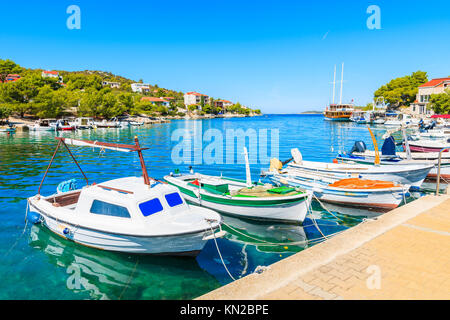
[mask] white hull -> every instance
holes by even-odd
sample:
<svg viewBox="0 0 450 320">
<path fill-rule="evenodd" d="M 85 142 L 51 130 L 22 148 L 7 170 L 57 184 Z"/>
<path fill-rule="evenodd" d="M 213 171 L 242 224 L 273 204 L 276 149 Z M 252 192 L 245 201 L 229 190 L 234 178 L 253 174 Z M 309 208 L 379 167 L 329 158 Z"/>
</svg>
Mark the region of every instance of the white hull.
<svg viewBox="0 0 450 320">
<path fill-rule="evenodd" d="M 331 203 L 356 207 L 380 208 L 385 209 L 392 209 L 398 207 L 398 206 L 404 198 L 404 194 L 409 190 L 409 186 L 381 189 L 349 189 L 329 187 L 325 184 L 321 184 L 317 182 L 310 181 L 306 181 L 303 179 L 281 175 L 272 175 L 269 176 L 271 180 L 277 183 L 303 188 L 307 190 L 312 190 L 314 194 L 319 200 Z"/>
<path fill-rule="evenodd" d="M 42 132 L 49 131 L 56 131 L 56 128 L 52 127 L 47 127 L 35 126 L 31 126 L 30 129 L 30 131 Z"/>
<path fill-rule="evenodd" d="M 262 207 L 256 206 L 252 207 L 246 206 L 235 206 L 203 201 L 197 198 L 182 194 L 188 202 L 208 208 L 222 213 L 244 218 L 256 220 L 266 220 L 302 223 L 305 218 L 312 199 L 310 194 L 306 200 L 299 203 L 291 204 L 287 204 L 282 206 L 272 207 Z"/>
<path fill-rule="evenodd" d="M 201 230 L 185 234 L 154 236 L 140 236 L 112 233 L 89 228 L 81 227 L 56 218 L 49 215 L 40 210 L 38 206 L 31 204 L 31 210 L 39 213 L 43 220 L 43 224 L 50 230 L 56 234 L 82 245 L 104 250 L 130 253 L 145 254 L 163 254 L 196 255 L 202 250 L 207 241 L 205 237 L 212 234 L 210 229 Z M 64 234 L 64 230 L 69 230 L 68 234 Z"/>
<path fill-rule="evenodd" d="M 340 164 L 305 161 L 304 161 L 302 165 L 294 164 L 290 165 L 286 170 L 289 175 L 296 175 L 296 172 L 305 172 L 337 179 L 352 178 L 358 178 L 372 180 L 388 181 L 411 186 L 415 188 L 419 188 L 434 165 L 418 165 L 399 168 L 400 167 L 388 166 L 372 166 L 362 165 Z"/>
</svg>

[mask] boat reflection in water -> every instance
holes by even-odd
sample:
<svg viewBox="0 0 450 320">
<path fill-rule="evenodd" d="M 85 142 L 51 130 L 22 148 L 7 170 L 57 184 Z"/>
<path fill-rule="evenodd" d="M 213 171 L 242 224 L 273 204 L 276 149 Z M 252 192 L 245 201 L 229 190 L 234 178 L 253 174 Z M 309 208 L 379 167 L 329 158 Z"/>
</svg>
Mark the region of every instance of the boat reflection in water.
<svg viewBox="0 0 450 320">
<path fill-rule="evenodd" d="M 55 235 L 39 225 L 33 225 L 31 229 L 30 246 L 42 251 L 47 255 L 49 262 L 59 267 L 66 268 L 67 277 L 66 282 L 66 287 L 79 295 L 83 299 L 192 299 L 220 286 L 216 279 L 200 268 L 194 259 L 189 259 L 178 257 L 171 257 L 140 255 L 131 255 L 88 248 L 74 243 Z M 178 276 L 184 274 L 183 279 Z"/>
<path fill-rule="evenodd" d="M 307 247 L 307 239 L 304 228 L 300 225 L 268 222 L 253 221 L 226 216 L 224 221 L 234 229 L 227 226 L 222 227 L 228 232 L 227 239 L 231 241 L 246 244 L 254 245 L 256 250 L 269 253 L 273 252 L 277 253 L 282 252 L 298 252 Z"/>
</svg>

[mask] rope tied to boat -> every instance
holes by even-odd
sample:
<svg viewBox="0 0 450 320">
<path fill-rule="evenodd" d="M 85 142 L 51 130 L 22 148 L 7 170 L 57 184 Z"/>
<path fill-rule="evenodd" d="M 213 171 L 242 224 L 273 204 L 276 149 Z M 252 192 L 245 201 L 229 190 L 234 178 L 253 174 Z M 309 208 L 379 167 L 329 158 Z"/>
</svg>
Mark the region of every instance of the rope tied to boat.
<svg viewBox="0 0 450 320">
<path fill-rule="evenodd" d="M 28 222 L 28 214 L 30 207 L 29 199 L 27 199 L 27 204 L 25 213 L 25 217 L 24 222 L 25 220 L 25 225 L 23 230 L 21 234 L 10 248 L 3 256 L 3 258 L 9 255 L 12 250 L 14 249 L 17 244 L 21 239 L 25 233 L 27 228 Z"/>
<path fill-rule="evenodd" d="M 213 235 L 213 237 L 215 244 L 217 250 L 222 263 L 226 271 L 232 280 L 234 281 L 236 280 L 231 274 L 226 265 L 224 261 L 220 250 L 218 245 L 215 233 L 212 227 L 212 222 L 210 219 L 206 219 L 207 222 L 209 223 L 211 231 Z"/>
<path fill-rule="evenodd" d="M 331 215 L 338 220 L 341 220 L 339 221 L 344 222 L 344 220 L 343 220 L 338 217 L 325 207 L 325 205 L 319 200 L 317 196 L 313 193 L 313 196 L 316 201 L 320 204 L 323 209 L 324 209 Z"/>
</svg>

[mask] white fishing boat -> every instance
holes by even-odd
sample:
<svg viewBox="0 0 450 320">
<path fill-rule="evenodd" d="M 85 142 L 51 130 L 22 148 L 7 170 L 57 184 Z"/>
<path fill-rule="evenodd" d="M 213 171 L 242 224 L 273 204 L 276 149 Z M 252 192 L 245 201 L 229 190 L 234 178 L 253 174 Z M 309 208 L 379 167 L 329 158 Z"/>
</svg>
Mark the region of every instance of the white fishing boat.
<svg viewBox="0 0 450 320">
<path fill-rule="evenodd" d="M 69 122 L 69 120 L 65 119 L 59 119 L 54 123 L 50 123 L 50 126 L 54 128 L 55 130 L 60 131 L 72 131 L 76 129 L 74 125 Z"/>
<path fill-rule="evenodd" d="M 90 117 L 78 117 L 80 118 L 76 118 L 71 124 L 75 126 L 76 128 L 77 129 L 82 130 L 87 129 L 91 129 L 96 128 L 94 121 L 94 119 Z"/>
<path fill-rule="evenodd" d="M 419 124 L 419 120 L 414 118 L 407 114 L 400 114 L 393 118 L 388 119 L 384 122 L 384 126 L 391 127 L 398 127 L 412 125 L 417 125 Z"/>
<path fill-rule="evenodd" d="M 15 126 L 11 125 L 0 125 L 0 132 L 4 132 L 10 134 L 8 133 L 12 133 L 16 132 L 16 130 Z"/>
<path fill-rule="evenodd" d="M 200 252 L 208 240 L 217 237 L 223 236 L 224 232 L 215 233 L 221 226 L 222 218 L 218 213 L 205 208 L 190 206 L 184 201 L 177 188 L 157 181 L 148 176 L 141 148 L 136 137 L 135 144 L 129 145 L 79 140 L 57 137 L 58 145 L 39 187 L 37 195 L 28 199 L 30 207 L 29 219 L 36 223 L 41 222 L 53 232 L 67 239 L 86 246 L 107 250 L 131 253 L 179 255 L 195 255 Z M 64 184 L 64 190 L 49 196 L 41 196 L 40 190 L 58 149 L 62 145 L 84 146 L 127 152 L 138 152 L 142 170 L 142 177 L 128 177 L 107 181 L 97 184 L 90 184 L 71 152 L 70 153 L 86 180 L 86 187 L 72 190 L 73 184 Z"/>
<path fill-rule="evenodd" d="M 246 181 L 239 180 L 220 176 L 213 176 L 196 173 L 182 174 L 178 173 L 163 177 L 168 183 L 177 187 L 185 198 L 189 202 L 227 214 L 249 219 L 280 221 L 298 223 L 302 223 L 308 211 L 311 201 L 312 193 L 294 188 L 278 188 L 271 184 L 252 183 L 248 167 Z"/>
<path fill-rule="evenodd" d="M 410 149 L 413 152 L 426 152 L 424 153 L 433 152 L 438 152 L 444 148 L 449 147 L 450 145 L 450 139 L 445 138 L 443 139 L 435 140 L 423 139 L 412 141 L 408 141 Z M 444 152 L 449 152 L 448 150 Z"/>
<path fill-rule="evenodd" d="M 94 123 L 97 128 L 120 128 L 121 126 L 120 122 L 112 119 L 108 121 L 109 120 L 104 119 L 101 121 L 95 121 Z"/>
<path fill-rule="evenodd" d="M 340 179 L 351 178 L 358 178 L 372 180 L 377 180 L 393 182 L 400 184 L 409 185 L 414 188 L 419 188 L 430 171 L 434 166 L 431 164 L 423 164 L 411 165 L 406 167 L 396 166 L 382 166 L 357 164 L 339 163 L 333 163 L 309 161 L 304 161 L 300 152 L 297 148 L 291 151 L 294 160 L 286 168 L 286 173 L 295 176 L 300 176 L 303 174 L 315 174 L 330 178 Z"/>
<path fill-rule="evenodd" d="M 29 127 L 30 131 L 55 131 L 56 129 L 56 124 L 57 120 L 55 119 L 39 119 L 38 121 L 37 119 L 33 125 Z"/>
<path fill-rule="evenodd" d="M 433 165 L 433 167 L 428 174 L 426 178 L 433 179 L 437 179 L 439 169 L 438 166 L 439 162 L 437 153 L 434 159 L 421 158 L 414 156 L 418 153 L 409 153 L 407 152 L 403 153 L 401 158 L 395 150 L 395 145 L 394 138 L 390 135 L 384 142 L 382 149 L 382 153 L 380 156 L 380 165 L 385 166 L 385 165 L 392 166 L 400 166 L 402 167 L 414 165 Z M 339 154 L 336 160 L 348 163 L 369 164 L 374 164 L 376 159 L 376 153 L 365 150 L 365 144 L 360 141 L 357 141 L 352 149 L 363 148 L 359 150 L 364 152 L 350 152 L 347 154 Z M 441 159 L 440 177 L 444 179 L 450 179 L 450 158 Z"/>
<path fill-rule="evenodd" d="M 372 121 L 374 125 L 375 124 L 380 125 L 385 123 L 386 121 L 387 120 L 382 118 L 379 118 L 375 119 Z"/>
<path fill-rule="evenodd" d="M 361 179 L 357 178 L 342 179 L 340 180 L 326 177 L 314 174 L 294 174 L 288 171 L 282 171 L 280 172 L 271 170 L 265 174 L 270 180 L 279 185 L 292 186 L 302 188 L 307 190 L 311 190 L 318 199 L 325 202 L 337 204 L 345 206 L 370 208 L 387 209 L 397 208 L 404 198 L 410 186 L 408 185 L 399 185 L 391 182 Z"/>
</svg>

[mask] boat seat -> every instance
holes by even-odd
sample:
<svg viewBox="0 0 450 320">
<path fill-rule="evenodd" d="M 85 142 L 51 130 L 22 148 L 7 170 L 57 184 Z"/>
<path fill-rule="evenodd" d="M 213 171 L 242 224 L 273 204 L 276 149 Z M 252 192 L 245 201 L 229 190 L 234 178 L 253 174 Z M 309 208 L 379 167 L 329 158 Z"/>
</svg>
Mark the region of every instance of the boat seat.
<svg viewBox="0 0 450 320">
<path fill-rule="evenodd" d="M 81 191 L 78 192 L 61 195 L 46 199 L 46 200 L 54 205 L 54 206 L 59 207 L 64 207 L 72 205 L 77 203 L 81 193 Z"/>
</svg>

